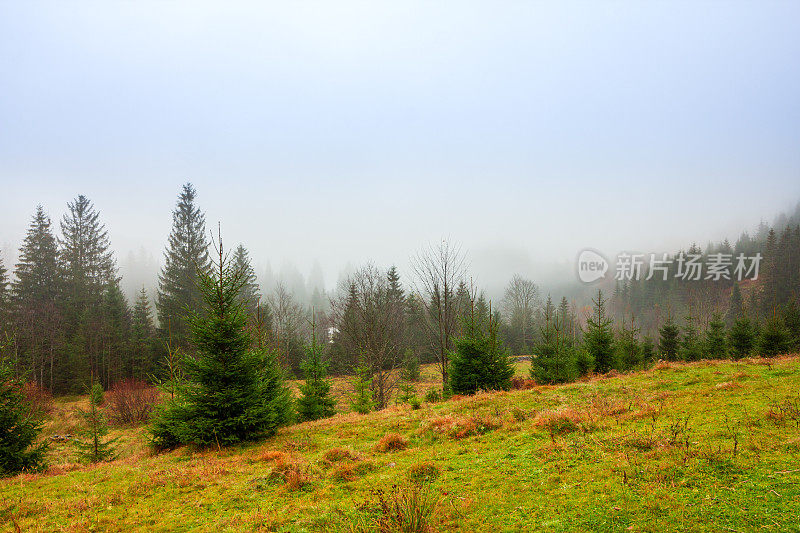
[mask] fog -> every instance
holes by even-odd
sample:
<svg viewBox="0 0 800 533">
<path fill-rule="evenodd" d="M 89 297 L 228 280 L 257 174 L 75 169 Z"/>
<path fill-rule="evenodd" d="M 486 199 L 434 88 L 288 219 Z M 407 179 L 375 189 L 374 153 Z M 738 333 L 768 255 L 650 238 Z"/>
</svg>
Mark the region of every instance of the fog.
<svg viewBox="0 0 800 533">
<path fill-rule="evenodd" d="M 465 248 L 474 282 L 496 298 L 514 272 L 535 280 L 547 290 L 560 291 L 574 281 L 573 262 L 580 249 L 661 251 L 730 238 L 794 206 L 800 195 L 800 135 L 799 4 L 783 3 L 584 4 L 580 3 L 491 5 L 474 3 L 440 4 L 306 3 L 276 6 L 105 2 L 81 12 L 64 3 L 5 3 L 0 9 L 0 244 L 6 265 L 11 267 L 36 204 L 43 204 L 57 226 L 69 200 L 82 193 L 93 201 L 109 231 L 126 292 L 155 287 L 179 186 L 192 181 L 210 229 L 220 222 L 226 243 L 245 245 L 266 288 L 280 280 L 296 292 L 333 289 L 341 277 L 368 260 L 382 267 L 397 265 L 406 281 L 410 279 L 409 258 L 429 243 L 448 237 Z"/>
</svg>

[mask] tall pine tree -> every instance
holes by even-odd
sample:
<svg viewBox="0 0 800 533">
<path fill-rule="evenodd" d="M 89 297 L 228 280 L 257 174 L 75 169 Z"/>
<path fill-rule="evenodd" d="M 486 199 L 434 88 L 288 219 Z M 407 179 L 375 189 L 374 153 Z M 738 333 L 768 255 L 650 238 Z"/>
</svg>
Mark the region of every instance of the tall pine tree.
<svg viewBox="0 0 800 533">
<path fill-rule="evenodd" d="M 105 293 L 111 286 L 117 284 L 116 266 L 111 249 L 107 231 L 92 203 L 84 195 L 80 195 L 72 202 L 68 203 L 68 211 L 62 218 L 59 256 L 64 290 L 63 306 L 64 312 L 64 327 L 70 356 L 69 369 L 69 380 L 74 391 L 85 375 L 93 374 L 98 377 L 105 388 L 110 385 L 111 369 L 104 352 L 104 318 L 102 309 Z"/>
<path fill-rule="evenodd" d="M 42 206 L 38 206 L 19 252 L 19 261 L 16 265 L 14 281 L 12 285 L 12 302 L 20 359 L 17 364 L 30 374 L 31 379 L 55 392 L 63 392 L 69 388 L 64 378 L 69 368 L 68 362 L 62 356 L 61 313 L 57 306 L 61 285 L 61 276 L 59 272 L 57 242 L 51 227 L 51 223 Z"/>
<path fill-rule="evenodd" d="M 130 337 L 131 347 L 131 375 L 139 379 L 144 379 L 158 371 L 156 356 L 155 331 L 151 306 L 146 290 L 144 286 L 140 291 L 135 302 L 131 320 L 131 333 Z"/>
<path fill-rule="evenodd" d="M 587 318 L 587 326 L 584 335 L 584 346 L 588 354 L 594 362 L 594 369 L 599 373 L 605 373 L 616 367 L 615 349 L 614 345 L 613 320 L 607 316 L 606 301 L 599 289 L 597 299 L 593 300 L 594 306 L 592 315 Z"/>
<path fill-rule="evenodd" d="M 189 328 L 187 320 L 187 313 L 198 310 L 202 304 L 202 297 L 198 284 L 198 276 L 208 271 L 210 262 L 208 254 L 204 213 L 195 205 L 196 190 L 188 183 L 183 186 L 176 208 L 173 212 L 173 224 L 164 258 L 165 264 L 159 276 L 159 291 L 156 305 L 159 323 L 163 336 L 168 337 L 171 345 L 185 349 L 189 343 Z"/>
</svg>

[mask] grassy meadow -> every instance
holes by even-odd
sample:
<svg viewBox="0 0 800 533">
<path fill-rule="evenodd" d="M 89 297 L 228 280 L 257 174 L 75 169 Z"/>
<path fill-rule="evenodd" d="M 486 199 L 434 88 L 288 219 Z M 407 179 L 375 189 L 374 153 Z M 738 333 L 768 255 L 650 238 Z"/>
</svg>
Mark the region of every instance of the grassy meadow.
<svg viewBox="0 0 800 533">
<path fill-rule="evenodd" d="M 419 516 L 424 531 L 800 531 L 800 356 L 779 358 L 664 364 L 648 371 L 598 377 L 562 386 L 543 386 L 424 404 L 417 411 L 404 404 L 366 415 L 343 412 L 328 420 L 292 425 L 264 442 L 224 449 L 195 450 L 184 448 L 155 456 L 147 446 L 145 427 L 112 429 L 120 456 L 112 462 L 91 466 L 76 463 L 70 443 L 51 443 L 48 471 L 0 480 L 0 522 L 5 531 L 391 531 L 385 515 L 398 507 Z M 76 410 L 85 398 L 58 399 L 43 436 L 76 432 Z M 439 380 L 434 366 L 426 366 L 417 389 L 420 397 Z M 346 409 L 347 380 L 335 379 L 334 391 Z M 517 374 L 527 376 L 526 363 L 518 364 Z"/>
</svg>

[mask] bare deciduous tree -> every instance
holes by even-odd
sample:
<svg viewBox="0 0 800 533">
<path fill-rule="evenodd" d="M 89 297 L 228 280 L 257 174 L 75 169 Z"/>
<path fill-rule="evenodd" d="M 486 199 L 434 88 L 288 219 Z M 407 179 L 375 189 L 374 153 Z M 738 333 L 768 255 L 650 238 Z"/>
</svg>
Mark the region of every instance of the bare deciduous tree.
<svg viewBox="0 0 800 533">
<path fill-rule="evenodd" d="M 521 348 L 530 347 L 533 341 L 533 321 L 535 312 L 541 305 L 538 286 L 532 281 L 516 274 L 505 289 L 502 303 L 504 311 L 512 327 L 520 332 Z"/>
<path fill-rule="evenodd" d="M 367 265 L 354 273 L 340 287 L 339 295 L 331 301 L 333 320 L 347 350 L 358 355 L 361 364 L 368 366 L 372 374 L 372 387 L 378 408 L 386 407 L 397 381 L 397 373 L 392 371 L 399 365 L 399 347 L 402 341 L 403 308 L 390 293 L 388 281 L 385 275 L 372 265 Z"/>
<path fill-rule="evenodd" d="M 431 345 L 432 351 L 436 354 L 444 386 L 448 383 L 448 372 L 449 352 L 454 348 L 453 337 L 457 331 L 458 300 L 455 295 L 455 290 L 459 283 L 464 280 L 466 269 L 465 256 L 460 247 L 448 239 L 444 239 L 436 245 L 432 245 L 418 253 L 412 260 L 412 266 L 416 276 L 415 287 L 420 296 L 420 300 L 425 308 L 425 325 Z"/>
</svg>

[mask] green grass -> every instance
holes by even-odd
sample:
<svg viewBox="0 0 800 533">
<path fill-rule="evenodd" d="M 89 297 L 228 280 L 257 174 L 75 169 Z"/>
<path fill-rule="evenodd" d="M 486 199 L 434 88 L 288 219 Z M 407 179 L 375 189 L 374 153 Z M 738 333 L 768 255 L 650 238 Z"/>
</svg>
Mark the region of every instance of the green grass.
<svg viewBox="0 0 800 533">
<path fill-rule="evenodd" d="M 199 451 L 183 449 L 154 457 L 145 445 L 143 428 L 114 430 L 123 443 L 119 460 L 94 467 L 72 464 L 68 444 L 54 444 L 49 472 L 0 480 L 0 517 L 8 531 L 14 531 L 12 520 L 24 531 L 347 531 L 367 513 L 365 503 L 375 500 L 374 490 L 411 486 L 413 478 L 435 477 L 431 489 L 437 501 L 431 522 L 437 531 L 761 531 L 800 531 L 800 421 L 785 401 L 800 396 L 800 358 L 796 356 L 770 360 L 724 361 L 666 366 L 648 371 L 558 386 L 491 394 L 427 405 L 416 411 L 404 406 L 362 416 L 344 412 L 329 420 L 291 426 L 266 442 L 228 449 Z M 378 452 L 375 445 L 388 433 L 398 433 L 407 443 L 405 450 Z M 68 430 L 71 404 L 60 402 L 49 432 Z M 428 367 L 426 384 L 436 378 Z"/>
</svg>

